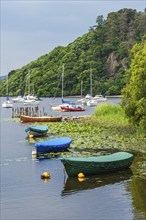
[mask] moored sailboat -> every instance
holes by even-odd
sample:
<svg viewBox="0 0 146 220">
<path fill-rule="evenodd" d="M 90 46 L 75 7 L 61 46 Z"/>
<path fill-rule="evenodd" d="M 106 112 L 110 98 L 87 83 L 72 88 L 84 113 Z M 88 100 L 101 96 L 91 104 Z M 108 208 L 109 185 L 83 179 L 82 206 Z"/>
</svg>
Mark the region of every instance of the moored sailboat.
<svg viewBox="0 0 146 220">
<path fill-rule="evenodd" d="M 39 105 L 41 100 L 38 97 L 34 95 L 34 84 L 33 87 L 33 91 L 31 91 L 30 84 L 30 71 L 28 71 L 28 75 L 26 79 L 26 84 L 24 94 L 26 95 L 22 96 L 24 95 L 19 95 L 11 100 L 15 103 L 23 103 L 25 105 Z"/>
<path fill-rule="evenodd" d="M 52 108 L 52 110 L 61 111 L 62 110 L 61 107 L 64 107 L 65 105 L 65 107 L 69 105 L 75 105 L 75 103 L 71 101 L 65 100 L 64 99 L 63 89 L 64 87 L 63 83 L 64 81 L 64 66 L 63 64 L 62 71 L 62 100 L 61 98 L 62 103 L 59 105 L 55 106 L 51 106 Z"/>
<path fill-rule="evenodd" d="M 81 106 L 79 105 L 69 105 L 67 106 L 61 106 L 61 110 L 63 111 L 70 112 L 81 112 L 86 110 Z"/>
<path fill-rule="evenodd" d="M 81 99 L 77 100 L 77 103 L 81 103 L 83 105 L 87 105 L 87 102 L 91 100 L 92 100 L 92 70 L 90 67 L 90 94 L 87 94 L 83 99 L 82 96 L 82 80 L 81 83 Z"/>
<path fill-rule="evenodd" d="M 2 103 L 2 107 L 5 108 L 13 108 L 13 104 L 10 100 L 9 96 L 7 96 L 5 101 Z"/>
<path fill-rule="evenodd" d="M 13 104 L 10 100 L 9 93 L 9 87 L 8 82 L 9 84 L 8 79 L 8 75 L 7 78 L 7 84 L 6 88 L 7 92 L 5 93 L 7 93 L 6 100 L 2 103 L 2 107 L 5 108 L 13 108 Z"/>
</svg>

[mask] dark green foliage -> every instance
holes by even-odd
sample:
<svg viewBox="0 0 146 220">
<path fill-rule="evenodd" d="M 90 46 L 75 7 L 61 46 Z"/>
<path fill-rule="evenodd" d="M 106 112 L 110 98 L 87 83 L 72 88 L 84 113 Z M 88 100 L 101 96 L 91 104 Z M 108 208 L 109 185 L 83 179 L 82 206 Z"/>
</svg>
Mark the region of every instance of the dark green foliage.
<svg viewBox="0 0 146 220">
<path fill-rule="evenodd" d="M 146 132 L 146 40 L 144 36 L 143 42 L 135 44 L 131 51 L 131 62 L 130 67 L 127 72 L 127 81 L 126 86 L 123 90 L 123 95 L 122 106 L 124 107 L 125 111 L 126 114 L 129 119 L 130 122 L 135 126 L 137 126 L 143 128 Z"/>
<path fill-rule="evenodd" d="M 36 60 L 31 62 L 27 65 L 18 70 L 14 70 L 9 73 L 9 95 L 17 95 L 25 93 L 26 83 L 29 70 L 30 72 L 30 77 L 31 87 L 38 96 L 57 96 L 61 96 L 61 76 L 63 63 L 65 67 L 64 76 L 64 96 L 69 95 L 80 95 L 80 85 L 83 80 L 83 96 L 90 92 L 90 70 L 92 67 L 93 79 L 93 95 L 100 93 L 108 95 L 117 95 L 121 94 L 121 90 L 125 84 L 125 71 L 128 67 L 129 51 L 136 42 L 141 42 L 142 36 L 144 35 L 145 27 L 144 23 L 146 17 L 145 12 L 137 12 L 136 10 L 128 9 L 119 10 L 121 11 L 109 13 L 106 20 L 104 19 L 102 15 L 98 16 L 96 20 L 96 24 L 92 27 L 90 27 L 89 32 L 78 38 L 67 46 L 65 47 L 59 46 L 55 48 L 51 52 L 40 57 Z M 6 94 L 6 80 L 0 80 L 0 94 L 1 96 Z"/>
</svg>

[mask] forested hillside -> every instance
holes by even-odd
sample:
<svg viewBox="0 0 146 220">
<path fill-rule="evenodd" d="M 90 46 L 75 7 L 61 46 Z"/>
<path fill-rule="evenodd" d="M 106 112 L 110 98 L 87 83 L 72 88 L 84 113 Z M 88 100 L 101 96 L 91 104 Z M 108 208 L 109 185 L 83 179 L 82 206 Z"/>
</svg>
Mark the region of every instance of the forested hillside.
<svg viewBox="0 0 146 220">
<path fill-rule="evenodd" d="M 80 95 L 81 80 L 83 83 L 83 94 L 85 95 L 90 92 L 90 73 L 92 68 L 92 74 L 93 96 L 100 93 L 104 95 L 117 95 L 121 94 L 121 90 L 125 85 L 126 82 L 125 77 L 125 73 L 130 63 L 129 51 L 135 43 L 141 42 L 143 37 L 146 32 L 145 28 L 146 14 L 145 12 L 138 12 L 132 9 L 123 9 L 116 12 L 109 13 L 106 19 L 102 16 L 98 16 L 93 27 L 89 27 L 89 31 L 65 47 L 60 46 L 55 48 L 49 53 L 44 55 L 24 66 L 20 69 L 11 71 L 9 74 L 9 95 L 13 96 L 14 95 L 24 94 L 26 86 L 28 71 L 30 71 L 30 76 L 31 88 L 34 89 L 36 95 L 41 96 L 61 96 L 61 81 L 62 67 L 64 63 L 64 95 Z M 0 80 L 0 96 L 6 95 L 6 79 Z"/>
</svg>

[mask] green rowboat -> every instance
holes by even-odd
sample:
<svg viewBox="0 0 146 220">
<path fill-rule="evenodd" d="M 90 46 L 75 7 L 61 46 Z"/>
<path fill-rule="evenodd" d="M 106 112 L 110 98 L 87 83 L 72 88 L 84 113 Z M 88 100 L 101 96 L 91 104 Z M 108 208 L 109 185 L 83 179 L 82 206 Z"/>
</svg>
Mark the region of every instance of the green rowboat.
<svg viewBox="0 0 146 220">
<path fill-rule="evenodd" d="M 126 152 L 119 152 L 112 154 L 103 156 L 89 157 L 71 157 L 61 158 L 61 161 L 63 164 L 67 174 L 69 177 L 74 176 L 78 176 L 79 173 L 83 173 L 85 175 L 92 175 L 105 173 L 109 173 L 117 171 L 127 169 L 125 168 L 129 168 L 133 161 L 134 157 L 134 155 L 130 153 Z"/>
</svg>

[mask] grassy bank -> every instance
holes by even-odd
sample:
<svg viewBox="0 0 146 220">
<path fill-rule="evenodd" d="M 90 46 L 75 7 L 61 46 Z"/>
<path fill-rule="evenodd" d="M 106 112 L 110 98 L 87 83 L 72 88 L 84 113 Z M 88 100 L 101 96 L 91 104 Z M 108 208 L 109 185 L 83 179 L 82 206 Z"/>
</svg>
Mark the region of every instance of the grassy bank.
<svg viewBox="0 0 146 220">
<path fill-rule="evenodd" d="M 112 150 L 110 151 L 118 150 L 122 150 L 142 152 L 146 152 L 146 139 L 143 133 L 139 131 L 139 132 L 134 129 L 128 122 L 124 114 L 124 112 L 120 106 L 115 106 L 111 104 L 103 104 L 105 105 L 98 106 L 95 111 L 93 115 L 84 119 L 82 119 L 78 122 L 73 121 L 61 123 L 48 123 L 49 128 L 49 132 L 55 135 L 64 136 L 70 136 L 73 140 L 72 147 L 76 150 L 80 151 L 85 154 L 91 151 L 95 154 L 102 150 Z"/>
</svg>

